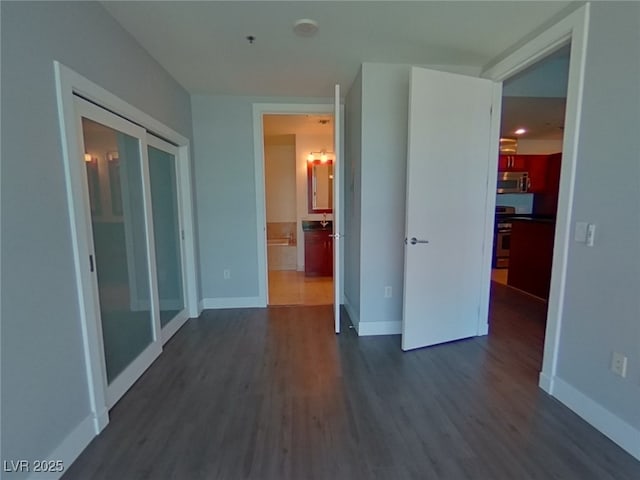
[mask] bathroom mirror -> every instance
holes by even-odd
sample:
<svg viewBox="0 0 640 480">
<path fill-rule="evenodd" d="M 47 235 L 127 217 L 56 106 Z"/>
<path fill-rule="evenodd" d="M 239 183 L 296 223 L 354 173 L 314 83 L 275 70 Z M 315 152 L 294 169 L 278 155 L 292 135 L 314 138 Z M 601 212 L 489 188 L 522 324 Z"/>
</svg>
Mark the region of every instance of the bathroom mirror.
<svg viewBox="0 0 640 480">
<path fill-rule="evenodd" d="M 308 213 L 332 213 L 333 205 L 333 162 L 330 160 L 323 162 L 317 160 L 307 163 L 308 171 Z"/>
</svg>

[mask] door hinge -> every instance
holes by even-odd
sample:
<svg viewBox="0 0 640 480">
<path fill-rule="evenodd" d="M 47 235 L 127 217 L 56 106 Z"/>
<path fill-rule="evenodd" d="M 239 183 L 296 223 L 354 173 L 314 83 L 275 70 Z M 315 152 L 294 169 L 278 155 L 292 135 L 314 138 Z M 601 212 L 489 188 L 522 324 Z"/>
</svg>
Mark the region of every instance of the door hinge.
<svg viewBox="0 0 640 480">
<path fill-rule="evenodd" d="M 184 240 L 185 240 L 185 235 L 184 230 L 181 230 L 181 239 Z"/>
<path fill-rule="evenodd" d="M 90 270 L 90 272 L 94 272 L 94 261 L 93 256 L 91 253 L 89 256 Z"/>
</svg>

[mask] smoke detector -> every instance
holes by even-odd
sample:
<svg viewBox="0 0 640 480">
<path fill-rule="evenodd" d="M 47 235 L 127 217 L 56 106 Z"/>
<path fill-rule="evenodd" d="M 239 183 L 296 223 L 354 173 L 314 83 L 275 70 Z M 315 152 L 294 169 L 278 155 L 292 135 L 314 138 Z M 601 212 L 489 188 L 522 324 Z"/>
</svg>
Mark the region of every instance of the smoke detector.
<svg viewBox="0 0 640 480">
<path fill-rule="evenodd" d="M 319 23 L 311 19 L 300 19 L 293 23 L 293 30 L 296 35 L 303 37 L 310 37 L 316 34 L 319 28 L 318 24 Z"/>
</svg>

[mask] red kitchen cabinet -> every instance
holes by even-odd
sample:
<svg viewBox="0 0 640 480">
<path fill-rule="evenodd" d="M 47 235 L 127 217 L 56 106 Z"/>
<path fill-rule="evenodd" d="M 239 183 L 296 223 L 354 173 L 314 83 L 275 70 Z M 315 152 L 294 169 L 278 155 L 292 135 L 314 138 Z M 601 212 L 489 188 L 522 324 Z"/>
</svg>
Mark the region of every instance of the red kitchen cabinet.
<svg viewBox="0 0 640 480">
<path fill-rule="evenodd" d="M 526 171 L 526 156 L 522 155 L 499 155 L 498 170 L 499 172 L 510 171 Z"/>
<path fill-rule="evenodd" d="M 498 167 L 498 172 L 528 172 L 530 181 L 530 186 L 529 191 L 533 193 L 543 192 L 546 188 L 547 176 L 547 155 L 500 155 Z"/>
<path fill-rule="evenodd" d="M 510 241 L 508 285 L 543 299 L 548 299 L 553 255 L 555 220 L 513 219 Z"/>
<path fill-rule="evenodd" d="M 510 163 L 510 161 L 511 155 L 499 155 L 498 170 L 500 172 L 508 171 L 508 167 Z"/>
<path fill-rule="evenodd" d="M 548 161 L 547 160 L 548 155 L 522 155 L 524 158 L 525 167 L 523 171 L 527 171 L 529 173 L 530 185 L 529 191 L 533 193 L 537 193 L 545 191 L 546 186 L 547 170 Z"/>
<path fill-rule="evenodd" d="M 561 168 L 562 152 L 546 156 L 546 164 L 544 188 L 540 191 L 536 193 L 533 210 L 535 214 L 555 216 L 557 211 L 559 187 L 560 185 L 560 174 Z"/>
</svg>

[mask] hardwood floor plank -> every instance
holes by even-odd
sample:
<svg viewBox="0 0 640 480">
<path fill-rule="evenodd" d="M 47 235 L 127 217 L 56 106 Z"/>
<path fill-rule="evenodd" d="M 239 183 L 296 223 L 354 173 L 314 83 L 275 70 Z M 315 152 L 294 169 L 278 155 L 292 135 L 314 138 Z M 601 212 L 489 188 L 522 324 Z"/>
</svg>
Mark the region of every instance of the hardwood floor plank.
<svg viewBox="0 0 640 480">
<path fill-rule="evenodd" d="M 198 319 L 190 321 L 170 340 L 161 356 L 111 411 L 111 422 L 67 471 L 64 480 L 84 479 L 321 480 L 395 479 L 482 480 L 637 480 L 640 476 L 640 463 L 537 387 L 544 333 L 545 304 L 494 283 L 490 315 L 490 335 L 403 353 L 397 336 L 359 337 L 344 323 L 342 335 L 333 334 L 332 306 L 319 306 L 207 311 Z"/>
</svg>

